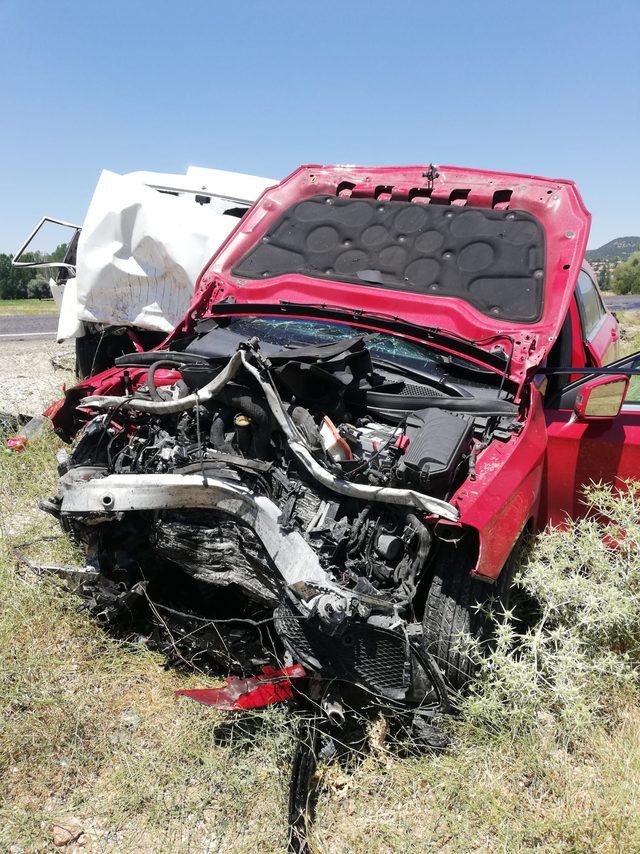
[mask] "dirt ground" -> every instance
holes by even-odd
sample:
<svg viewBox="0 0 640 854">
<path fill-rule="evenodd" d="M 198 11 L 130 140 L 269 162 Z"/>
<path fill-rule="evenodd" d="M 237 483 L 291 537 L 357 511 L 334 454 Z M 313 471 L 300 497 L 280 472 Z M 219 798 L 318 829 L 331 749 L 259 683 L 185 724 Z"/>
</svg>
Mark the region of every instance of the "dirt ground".
<svg viewBox="0 0 640 854">
<path fill-rule="evenodd" d="M 14 414 L 37 415 L 52 402 L 62 396 L 62 384 L 71 385 L 74 381 L 74 352 L 73 343 L 58 344 L 51 340 L 17 341 L 3 342 L 0 346 L 0 411 Z"/>
</svg>

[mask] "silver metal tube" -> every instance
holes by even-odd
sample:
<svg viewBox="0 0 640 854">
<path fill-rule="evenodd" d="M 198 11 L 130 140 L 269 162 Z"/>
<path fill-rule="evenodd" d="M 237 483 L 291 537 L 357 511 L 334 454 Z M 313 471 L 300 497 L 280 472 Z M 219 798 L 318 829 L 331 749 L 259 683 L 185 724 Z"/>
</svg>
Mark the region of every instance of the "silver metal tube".
<svg viewBox="0 0 640 854">
<path fill-rule="evenodd" d="M 280 400 L 273 387 L 270 383 L 263 380 L 259 372 L 247 359 L 244 353 L 241 354 L 243 366 L 256 380 L 264 391 L 268 403 L 274 417 L 288 439 L 301 441 L 301 437 L 295 424 L 283 408 Z"/>
<path fill-rule="evenodd" d="M 222 389 L 237 373 L 243 362 L 242 357 L 242 351 L 237 351 L 218 375 L 207 384 L 195 392 L 179 400 L 155 401 L 132 397 L 116 396 L 90 396 L 81 400 L 79 405 L 100 409 L 112 409 L 116 406 L 150 414 L 160 415 L 173 414 L 190 409 L 215 397 Z"/>
<path fill-rule="evenodd" d="M 455 522 L 459 521 L 459 511 L 451 503 L 408 489 L 375 486 L 366 484 L 356 484 L 334 475 L 317 462 L 304 445 L 297 441 L 290 441 L 290 448 L 307 470 L 318 482 L 337 493 L 364 500 L 380 502 L 389 504 L 415 507 L 422 512 L 435 514 L 441 517 Z"/>
<path fill-rule="evenodd" d="M 278 423 L 289 440 L 289 447 L 308 472 L 318 481 L 328 488 L 337 493 L 365 500 L 404 506 L 412 506 L 425 513 L 432 513 L 452 521 L 459 521 L 459 511 L 451 503 L 408 489 L 381 487 L 364 484 L 356 484 L 334 475 L 318 462 L 310 452 L 299 433 L 295 425 L 284 410 L 280 401 L 271 384 L 263 380 L 258 370 L 250 364 L 243 354 L 243 365 L 256 379 L 263 389 L 272 412 Z"/>
</svg>

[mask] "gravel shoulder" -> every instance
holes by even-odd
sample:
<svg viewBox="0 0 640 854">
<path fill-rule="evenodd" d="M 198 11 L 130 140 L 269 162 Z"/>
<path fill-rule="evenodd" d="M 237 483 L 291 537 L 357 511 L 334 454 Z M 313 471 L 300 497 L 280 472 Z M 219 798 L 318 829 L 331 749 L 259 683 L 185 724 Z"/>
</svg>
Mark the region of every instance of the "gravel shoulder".
<svg viewBox="0 0 640 854">
<path fill-rule="evenodd" d="M 51 340 L 23 340 L 21 341 L 5 341 L 0 344 L 0 411 L 15 414 L 38 415 L 51 403 L 62 396 L 62 384 L 69 386 L 74 383 L 74 342 L 59 344 Z"/>
</svg>

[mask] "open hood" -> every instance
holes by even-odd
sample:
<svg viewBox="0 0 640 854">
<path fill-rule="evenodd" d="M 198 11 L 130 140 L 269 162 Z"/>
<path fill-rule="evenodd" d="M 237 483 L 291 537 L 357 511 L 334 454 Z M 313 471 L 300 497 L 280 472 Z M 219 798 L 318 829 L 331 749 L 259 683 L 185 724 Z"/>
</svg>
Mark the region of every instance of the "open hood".
<svg viewBox="0 0 640 854">
<path fill-rule="evenodd" d="M 559 332 L 583 260 L 591 220 L 573 181 L 451 167 L 402 167 L 302 166 L 279 184 L 266 191 L 225 242 L 200 277 L 192 310 L 201 317 L 220 302 L 273 306 L 285 302 L 388 317 L 409 324 L 437 329 L 476 343 L 487 352 L 501 349 L 509 359 L 508 374 L 521 383 L 530 369 L 542 361 Z"/>
</svg>

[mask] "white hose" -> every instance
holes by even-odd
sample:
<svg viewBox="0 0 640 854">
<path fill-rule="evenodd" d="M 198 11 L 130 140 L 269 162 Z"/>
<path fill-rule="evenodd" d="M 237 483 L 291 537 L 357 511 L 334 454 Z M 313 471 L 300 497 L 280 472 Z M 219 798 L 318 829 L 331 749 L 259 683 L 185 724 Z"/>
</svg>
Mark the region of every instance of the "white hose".
<svg viewBox="0 0 640 854">
<path fill-rule="evenodd" d="M 456 523 L 459 519 L 459 511 L 450 503 L 412 490 L 353 483 L 334 475 L 317 461 L 310 452 L 297 428 L 285 410 L 272 384 L 262 378 L 260 371 L 248 361 L 245 351 L 237 350 L 219 374 L 210 382 L 197 391 L 182 399 L 166 401 L 154 401 L 128 397 L 106 396 L 94 396 L 85 398 L 80 402 L 80 406 L 89 406 L 99 409 L 111 409 L 117 406 L 151 414 L 164 415 L 183 411 L 214 398 L 235 375 L 242 366 L 254 377 L 263 390 L 270 408 L 278 424 L 288 439 L 291 450 L 307 471 L 321 484 L 334 492 L 363 500 L 412 507 L 426 513 L 432 513 Z"/>
<path fill-rule="evenodd" d="M 270 383 L 263 380 L 258 370 L 250 364 L 243 353 L 242 358 L 244 367 L 253 375 L 264 391 L 271 410 L 279 425 L 289 440 L 289 447 L 308 472 L 319 482 L 332 491 L 359 499 L 403 506 L 412 506 L 425 513 L 433 513 L 456 523 L 459 519 L 459 511 L 452 504 L 409 489 L 382 487 L 364 484 L 357 484 L 335 476 L 317 461 L 311 453 L 283 407 L 275 390 Z"/>
<path fill-rule="evenodd" d="M 459 519 L 459 511 L 451 503 L 408 489 L 375 486 L 366 484 L 357 484 L 335 476 L 316 461 L 303 444 L 297 441 L 290 441 L 290 447 L 292 451 L 311 475 L 324 486 L 335 492 L 363 500 L 374 501 L 393 505 L 412 506 L 425 513 L 432 513 L 456 523 Z"/>
<path fill-rule="evenodd" d="M 242 351 L 237 351 L 218 375 L 207 384 L 190 395 L 176 400 L 156 401 L 133 397 L 105 396 L 98 395 L 85 398 L 80 401 L 79 405 L 100 409 L 112 409 L 116 407 L 129 409 L 150 414 L 163 415 L 172 414 L 184 411 L 214 398 L 222 389 L 237 373 L 243 362 Z"/>
</svg>

